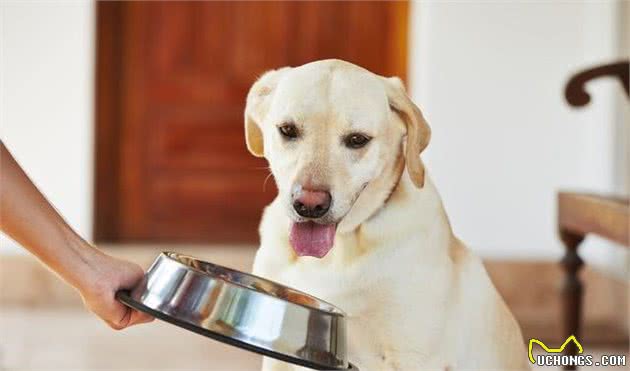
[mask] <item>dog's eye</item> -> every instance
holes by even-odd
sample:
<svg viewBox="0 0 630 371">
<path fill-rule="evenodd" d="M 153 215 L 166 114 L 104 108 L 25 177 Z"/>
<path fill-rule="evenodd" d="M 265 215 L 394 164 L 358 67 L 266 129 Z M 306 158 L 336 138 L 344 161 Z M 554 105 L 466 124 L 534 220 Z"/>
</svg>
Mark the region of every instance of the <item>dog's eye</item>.
<svg viewBox="0 0 630 371">
<path fill-rule="evenodd" d="M 299 135 L 299 131 L 295 124 L 289 123 L 281 125 L 278 129 L 281 135 L 286 138 L 291 140 L 296 139 Z"/>
<path fill-rule="evenodd" d="M 346 146 L 346 147 L 354 149 L 356 149 L 364 147 L 371 139 L 371 138 L 363 134 L 357 133 L 353 133 L 348 135 L 344 138 L 344 142 Z"/>
</svg>

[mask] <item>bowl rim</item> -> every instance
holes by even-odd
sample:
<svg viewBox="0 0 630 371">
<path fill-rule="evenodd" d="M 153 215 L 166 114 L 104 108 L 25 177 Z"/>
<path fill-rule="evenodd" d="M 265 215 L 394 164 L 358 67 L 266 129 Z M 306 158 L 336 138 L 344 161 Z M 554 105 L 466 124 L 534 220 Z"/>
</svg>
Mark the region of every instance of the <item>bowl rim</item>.
<svg viewBox="0 0 630 371">
<path fill-rule="evenodd" d="M 322 365 L 309 360 L 280 352 L 257 345 L 214 331 L 204 328 L 180 319 L 174 316 L 148 306 L 141 302 L 134 299 L 129 290 L 120 290 L 115 294 L 116 299 L 133 309 L 146 313 L 158 319 L 171 324 L 223 343 L 265 356 L 270 357 L 286 362 L 315 370 L 334 371 L 348 371 L 357 370 L 356 366 L 349 362 L 347 368 L 338 368 Z"/>
<path fill-rule="evenodd" d="M 161 255 L 170 260 L 185 267 L 187 269 L 195 272 L 212 279 L 219 280 L 227 284 L 243 289 L 267 296 L 275 299 L 311 310 L 315 310 L 324 314 L 339 317 L 346 317 L 346 313 L 335 305 L 302 291 L 282 284 L 256 275 L 227 267 L 203 260 L 197 258 L 192 256 L 171 251 L 162 251 Z M 230 273 L 241 275 L 268 283 L 272 285 L 309 298 L 330 308 L 329 310 L 304 304 L 280 297 L 269 292 L 251 287 L 244 284 L 227 279 L 224 277 L 213 275 L 211 273 L 190 265 L 178 259 L 181 257 L 224 270 Z"/>
</svg>

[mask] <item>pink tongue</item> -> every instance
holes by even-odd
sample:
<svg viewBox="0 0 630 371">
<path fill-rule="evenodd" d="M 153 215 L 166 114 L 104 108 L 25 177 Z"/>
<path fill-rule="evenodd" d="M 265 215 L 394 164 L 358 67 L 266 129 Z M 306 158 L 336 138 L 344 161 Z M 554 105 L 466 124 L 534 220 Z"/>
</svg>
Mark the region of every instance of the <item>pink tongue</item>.
<svg viewBox="0 0 630 371">
<path fill-rule="evenodd" d="M 302 223 L 294 223 L 291 227 L 289 238 L 292 246 L 296 253 L 300 256 L 311 256 L 321 258 L 327 254 L 333 246 L 336 227 L 335 223 L 323 225 L 312 222 L 304 222 Z"/>
</svg>

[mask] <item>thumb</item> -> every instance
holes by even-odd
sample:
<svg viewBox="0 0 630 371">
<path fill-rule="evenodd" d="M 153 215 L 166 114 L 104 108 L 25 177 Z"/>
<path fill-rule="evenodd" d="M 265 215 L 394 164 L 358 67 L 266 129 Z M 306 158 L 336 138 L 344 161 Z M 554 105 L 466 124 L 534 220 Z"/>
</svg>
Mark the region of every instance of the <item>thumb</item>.
<svg viewBox="0 0 630 371">
<path fill-rule="evenodd" d="M 108 324 L 112 328 L 116 330 L 121 330 L 129 326 L 132 311 L 124 305 L 122 316 L 118 315 L 116 319 L 112 319 L 107 317 L 102 317 Z"/>
<path fill-rule="evenodd" d="M 130 318 L 127 324 L 127 327 L 138 324 L 151 322 L 155 318 L 147 314 L 136 310 L 130 309 Z"/>
</svg>

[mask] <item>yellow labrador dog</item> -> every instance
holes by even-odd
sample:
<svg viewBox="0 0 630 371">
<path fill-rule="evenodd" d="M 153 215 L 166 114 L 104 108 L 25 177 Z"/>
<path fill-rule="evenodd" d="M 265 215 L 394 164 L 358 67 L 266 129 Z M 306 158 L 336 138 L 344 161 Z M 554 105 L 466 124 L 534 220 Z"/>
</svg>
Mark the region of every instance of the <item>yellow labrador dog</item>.
<svg viewBox="0 0 630 371">
<path fill-rule="evenodd" d="M 245 116 L 246 143 L 252 154 L 267 158 L 279 191 L 278 197 L 265 209 L 260 227 L 261 243 L 254 264 L 254 273 L 302 290 L 335 304 L 348 314 L 349 359 L 362 371 L 405 370 L 493 370 L 528 369 L 527 356 L 519 326 L 492 284 L 481 262 L 454 236 L 437 191 L 426 173 L 420 154 L 429 142 L 430 130 L 420 111 L 408 97 L 400 79 L 381 77 L 355 65 L 339 60 L 323 60 L 292 68 L 284 68 L 267 72 L 253 85 L 248 95 Z M 266 358 L 263 362 L 263 370 L 291 370 L 300 368 Z"/>
</svg>

